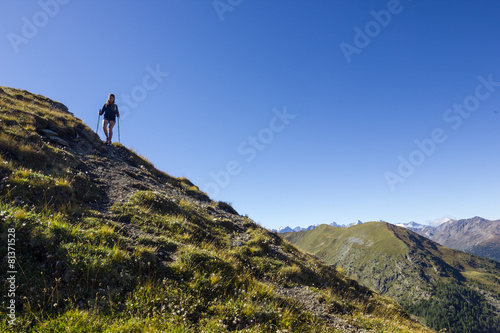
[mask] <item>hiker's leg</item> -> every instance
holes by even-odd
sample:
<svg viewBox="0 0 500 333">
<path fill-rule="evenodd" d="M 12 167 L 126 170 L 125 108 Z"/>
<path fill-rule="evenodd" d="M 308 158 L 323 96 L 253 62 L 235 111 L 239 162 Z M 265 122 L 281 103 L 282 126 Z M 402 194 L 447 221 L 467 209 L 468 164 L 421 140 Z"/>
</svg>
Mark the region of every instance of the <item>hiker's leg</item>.
<svg viewBox="0 0 500 333">
<path fill-rule="evenodd" d="M 108 141 L 109 137 L 108 135 L 108 131 L 107 129 L 109 121 L 105 119 L 103 121 L 103 130 L 106 137 L 106 141 Z"/>
<path fill-rule="evenodd" d="M 109 121 L 109 134 L 108 138 L 110 143 L 111 143 L 111 141 L 113 134 L 113 127 L 115 126 L 115 122 L 113 121 Z"/>
</svg>

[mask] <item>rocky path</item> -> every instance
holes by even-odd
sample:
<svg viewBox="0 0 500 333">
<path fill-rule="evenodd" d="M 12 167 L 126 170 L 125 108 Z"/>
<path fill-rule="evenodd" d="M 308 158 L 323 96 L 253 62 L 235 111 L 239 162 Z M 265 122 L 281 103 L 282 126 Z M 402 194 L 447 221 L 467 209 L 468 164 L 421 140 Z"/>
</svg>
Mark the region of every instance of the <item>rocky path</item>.
<svg viewBox="0 0 500 333">
<path fill-rule="evenodd" d="M 164 191 L 170 187 L 166 184 L 161 182 L 153 175 L 143 167 L 132 165 L 131 158 L 126 149 L 119 147 L 102 145 L 99 149 L 95 149 L 89 154 L 84 154 L 80 155 L 81 162 L 85 165 L 85 169 L 89 172 L 94 181 L 99 184 L 105 195 L 103 202 L 98 203 L 99 210 L 103 212 L 108 210 L 115 203 L 122 202 L 126 202 L 131 195 L 138 191 L 145 190 L 160 190 Z"/>
<path fill-rule="evenodd" d="M 321 318 L 332 327 L 346 333 L 358 333 L 369 332 L 367 330 L 354 326 L 339 316 L 333 313 L 326 303 L 321 301 L 318 295 L 318 293 L 312 290 L 307 286 L 299 286 L 291 288 L 286 288 L 279 285 L 273 285 L 274 291 L 278 294 L 292 299 L 299 303 L 306 310 Z"/>
</svg>

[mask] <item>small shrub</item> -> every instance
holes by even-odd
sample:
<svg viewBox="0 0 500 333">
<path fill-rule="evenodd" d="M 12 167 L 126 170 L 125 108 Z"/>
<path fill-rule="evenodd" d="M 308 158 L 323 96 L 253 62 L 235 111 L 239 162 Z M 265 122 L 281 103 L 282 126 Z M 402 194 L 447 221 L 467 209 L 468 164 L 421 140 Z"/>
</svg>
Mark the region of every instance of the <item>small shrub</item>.
<svg viewBox="0 0 500 333">
<path fill-rule="evenodd" d="M 237 211 L 228 203 L 220 201 L 216 204 L 219 209 L 220 209 L 234 215 L 239 215 Z"/>
<path fill-rule="evenodd" d="M 129 198 L 129 204 L 134 205 L 140 206 L 146 209 L 152 210 L 152 211 L 164 214 L 176 214 L 180 212 L 179 207 L 176 201 L 159 192 L 151 191 L 138 191 Z"/>
<path fill-rule="evenodd" d="M 20 169 L 11 174 L 7 181 L 9 186 L 7 197 L 22 203 L 34 204 L 35 206 L 42 207 L 46 206 L 58 208 L 71 204 L 73 200 L 73 192 L 71 186 L 64 180 L 50 177 L 40 173 L 25 169 Z"/>
<path fill-rule="evenodd" d="M 134 256 L 142 263 L 140 264 L 152 265 L 156 264 L 157 260 L 157 258 L 155 254 L 156 248 L 148 246 L 137 246 L 134 251 Z"/>
<path fill-rule="evenodd" d="M 75 194 L 75 197 L 82 201 L 87 202 L 97 202 L 102 200 L 104 196 L 103 191 L 91 180 L 89 176 L 81 172 L 80 172 L 72 176 L 71 175 L 70 185 L 73 190 Z"/>
<path fill-rule="evenodd" d="M 175 265 L 181 272 L 188 273 L 199 271 L 203 272 L 205 274 L 217 273 L 226 276 L 233 276 L 235 272 L 233 264 L 226 259 L 212 251 L 201 249 L 191 246 L 186 246 L 181 251 Z"/>
<path fill-rule="evenodd" d="M 279 272 L 282 277 L 289 280 L 297 280 L 301 275 L 302 271 L 300 267 L 295 264 L 290 265 L 292 266 L 285 266 L 281 267 Z"/>
<path fill-rule="evenodd" d="M 115 232 L 115 228 L 112 226 L 106 225 L 102 225 L 97 229 L 91 229 L 87 230 L 87 236 L 92 244 L 97 245 L 102 244 L 112 246 L 120 242 L 121 236 Z"/>
</svg>

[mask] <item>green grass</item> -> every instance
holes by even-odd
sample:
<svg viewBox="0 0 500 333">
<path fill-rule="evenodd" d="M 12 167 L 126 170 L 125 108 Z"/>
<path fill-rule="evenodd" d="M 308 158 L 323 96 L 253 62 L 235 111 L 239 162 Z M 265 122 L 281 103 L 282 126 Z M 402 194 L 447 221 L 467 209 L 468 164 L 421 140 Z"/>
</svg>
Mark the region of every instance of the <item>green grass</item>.
<svg viewBox="0 0 500 333">
<path fill-rule="evenodd" d="M 332 251 L 345 251 L 350 247 L 359 249 L 368 248 L 373 252 L 384 253 L 392 255 L 403 255 L 408 253 L 408 248 L 402 241 L 393 238 L 393 234 L 387 227 L 386 223 L 373 223 L 366 223 L 348 228 L 333 227 L 325 225 L 322 225 L 315 229 L 308 232 L 290 234 L 291 239 L 297 239 L 296 244 L 301 248 L 307 249 L 308 252 L 315 253 L 325 248 L 332 249 Z"/>
</svg>

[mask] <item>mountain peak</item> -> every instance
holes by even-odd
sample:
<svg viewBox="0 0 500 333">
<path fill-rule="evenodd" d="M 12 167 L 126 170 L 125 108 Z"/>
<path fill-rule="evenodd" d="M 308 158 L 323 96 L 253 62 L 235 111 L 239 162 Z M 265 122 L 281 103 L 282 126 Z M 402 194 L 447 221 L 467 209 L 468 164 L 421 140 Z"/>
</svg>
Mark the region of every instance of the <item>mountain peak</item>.
<svg viewBox="0 0 500 333">
<path fill-rule="evenodd" d="M 395 224 L 398 226 L 403 227 L 405 228 L 416 232 L 421 230 L 425 228 L 426 226 L 415 222 L 413 221 L 409 221 L 411 222 L 400 224 Z"/>
<path fill-rule="evenodd" d="M 429 226 L 417 231 L 421 234 L 444 246 L 456 249 L 495 260 L 500 262 L 500 220 L 492 221 L 476 216 L 472 218 L 457 220 L 450 220 L 436 227 Z"/>
</svg>

